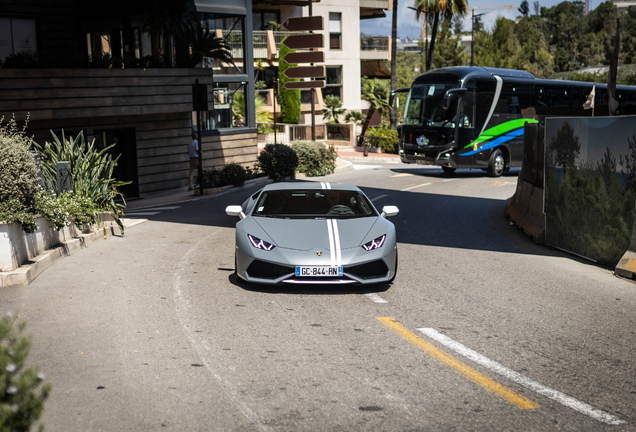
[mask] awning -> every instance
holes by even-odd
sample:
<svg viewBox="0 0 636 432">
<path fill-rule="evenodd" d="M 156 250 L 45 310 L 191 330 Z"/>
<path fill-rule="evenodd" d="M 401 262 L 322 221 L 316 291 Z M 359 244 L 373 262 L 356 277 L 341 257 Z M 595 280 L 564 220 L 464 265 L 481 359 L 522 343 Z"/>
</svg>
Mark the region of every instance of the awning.
<svg viewBox="0 0 636 432">
<path fill-rule="evenodd" d="M 383 60 L 362 60 L 361 63 L 361 75 L 366 76 L 370 78 L 390 79 L 391 75 L 390 71 Z"/>
</svg>

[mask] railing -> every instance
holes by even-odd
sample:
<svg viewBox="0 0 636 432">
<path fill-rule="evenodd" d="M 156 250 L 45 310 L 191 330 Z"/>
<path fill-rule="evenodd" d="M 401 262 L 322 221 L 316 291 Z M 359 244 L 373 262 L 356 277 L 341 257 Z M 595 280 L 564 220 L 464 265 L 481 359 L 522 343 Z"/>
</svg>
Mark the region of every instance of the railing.
<svg viewBox="0 0 636 432">
<path fill-rule="evenodd" d="M 386 36 L 361 36 L 360 42 L 361 52 L 361 59 L 365 59 L 369 60 L 374 59 L 381 59 L 388 60 L 390 55 L 390 37 Z"/>
<path fill-rule="evenodd" d="M 301 124 L 303 125 L 281 124 L 276 124 L 276 143 L 289 144 L 296 140 L 311 140 L 311 125 Z M 259 133 L 258 140 L 267 144 L 274 143 L 273 123 L 256 123 L 260 130 L 269 129 L 273 131 L 264 134 Z M 324 141 L 326 136 L 326 125 L 315 125 L 316 141 Z"/>
</svg>

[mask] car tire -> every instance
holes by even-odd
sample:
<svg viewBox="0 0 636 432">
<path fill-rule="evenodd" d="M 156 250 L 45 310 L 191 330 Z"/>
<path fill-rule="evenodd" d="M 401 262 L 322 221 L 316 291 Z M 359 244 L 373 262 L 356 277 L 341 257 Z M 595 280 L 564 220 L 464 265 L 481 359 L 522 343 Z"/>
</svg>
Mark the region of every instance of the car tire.
<svg viewBox="0 0 636 432">
<path fill-rule="evenodd" d="M 444 173 L 449 175 L 453 174 L 456 170 L 456 168 L 454 168 L 442 166 L 443 167 L 441 167 Z"/>
<path fill-rule="evenodd" d="M 505 168 L 505 160 L 501 150 L 497 149 L 491 155 L 488 164 L 488 174 L 493 177 L 499 177 L 503 172 Z"/>
<path fill-rule="evenodd" d="M 388 282 L 392 284 L 395 279 L 397 274 L 398 264 L 398 252 L 396 248 L 395 268 L 394 273 L 394 274 Z"/>
</svg>

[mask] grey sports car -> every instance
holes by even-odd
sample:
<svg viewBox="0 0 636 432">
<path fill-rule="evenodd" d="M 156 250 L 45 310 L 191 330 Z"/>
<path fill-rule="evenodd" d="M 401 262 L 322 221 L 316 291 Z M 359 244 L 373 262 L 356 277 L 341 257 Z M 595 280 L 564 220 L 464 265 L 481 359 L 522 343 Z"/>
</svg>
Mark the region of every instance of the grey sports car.
<svg viewBox="0 0 636 432">
<path fill-rule="evenodd" d="M 306 183 L 292 182 L 269 184 L 254 194 L 240 206 L 234 205 L 226 207 L 226 213 L 231 216 L 239 216 L 241 220 L 236 225 L 235 267 L 237 276 L 246 281 L 264 284 L 372 284 L 393 281 L 396 275 L 398 259 L 395 226 L 385 218 L 397 215 L 399 211 L 396 206 L 385 206 L 380 214 L 360 189 L 351 185 L 320 182 Z"/>
</svg>

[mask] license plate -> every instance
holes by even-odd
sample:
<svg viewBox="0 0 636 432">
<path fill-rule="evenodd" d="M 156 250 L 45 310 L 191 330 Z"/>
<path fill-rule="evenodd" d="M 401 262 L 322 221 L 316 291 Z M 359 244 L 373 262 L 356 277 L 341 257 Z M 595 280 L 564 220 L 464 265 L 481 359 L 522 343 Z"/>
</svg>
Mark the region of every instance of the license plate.
<svg viewBox="0 0 636 432">
<path fill-rule="evenodd" d="M 343 276 L 343 267 L 341 266 L 336 267 L 328 266 L 296 266 L 296 276 L 303 277 L 334 277 Z"/>
</svg>

